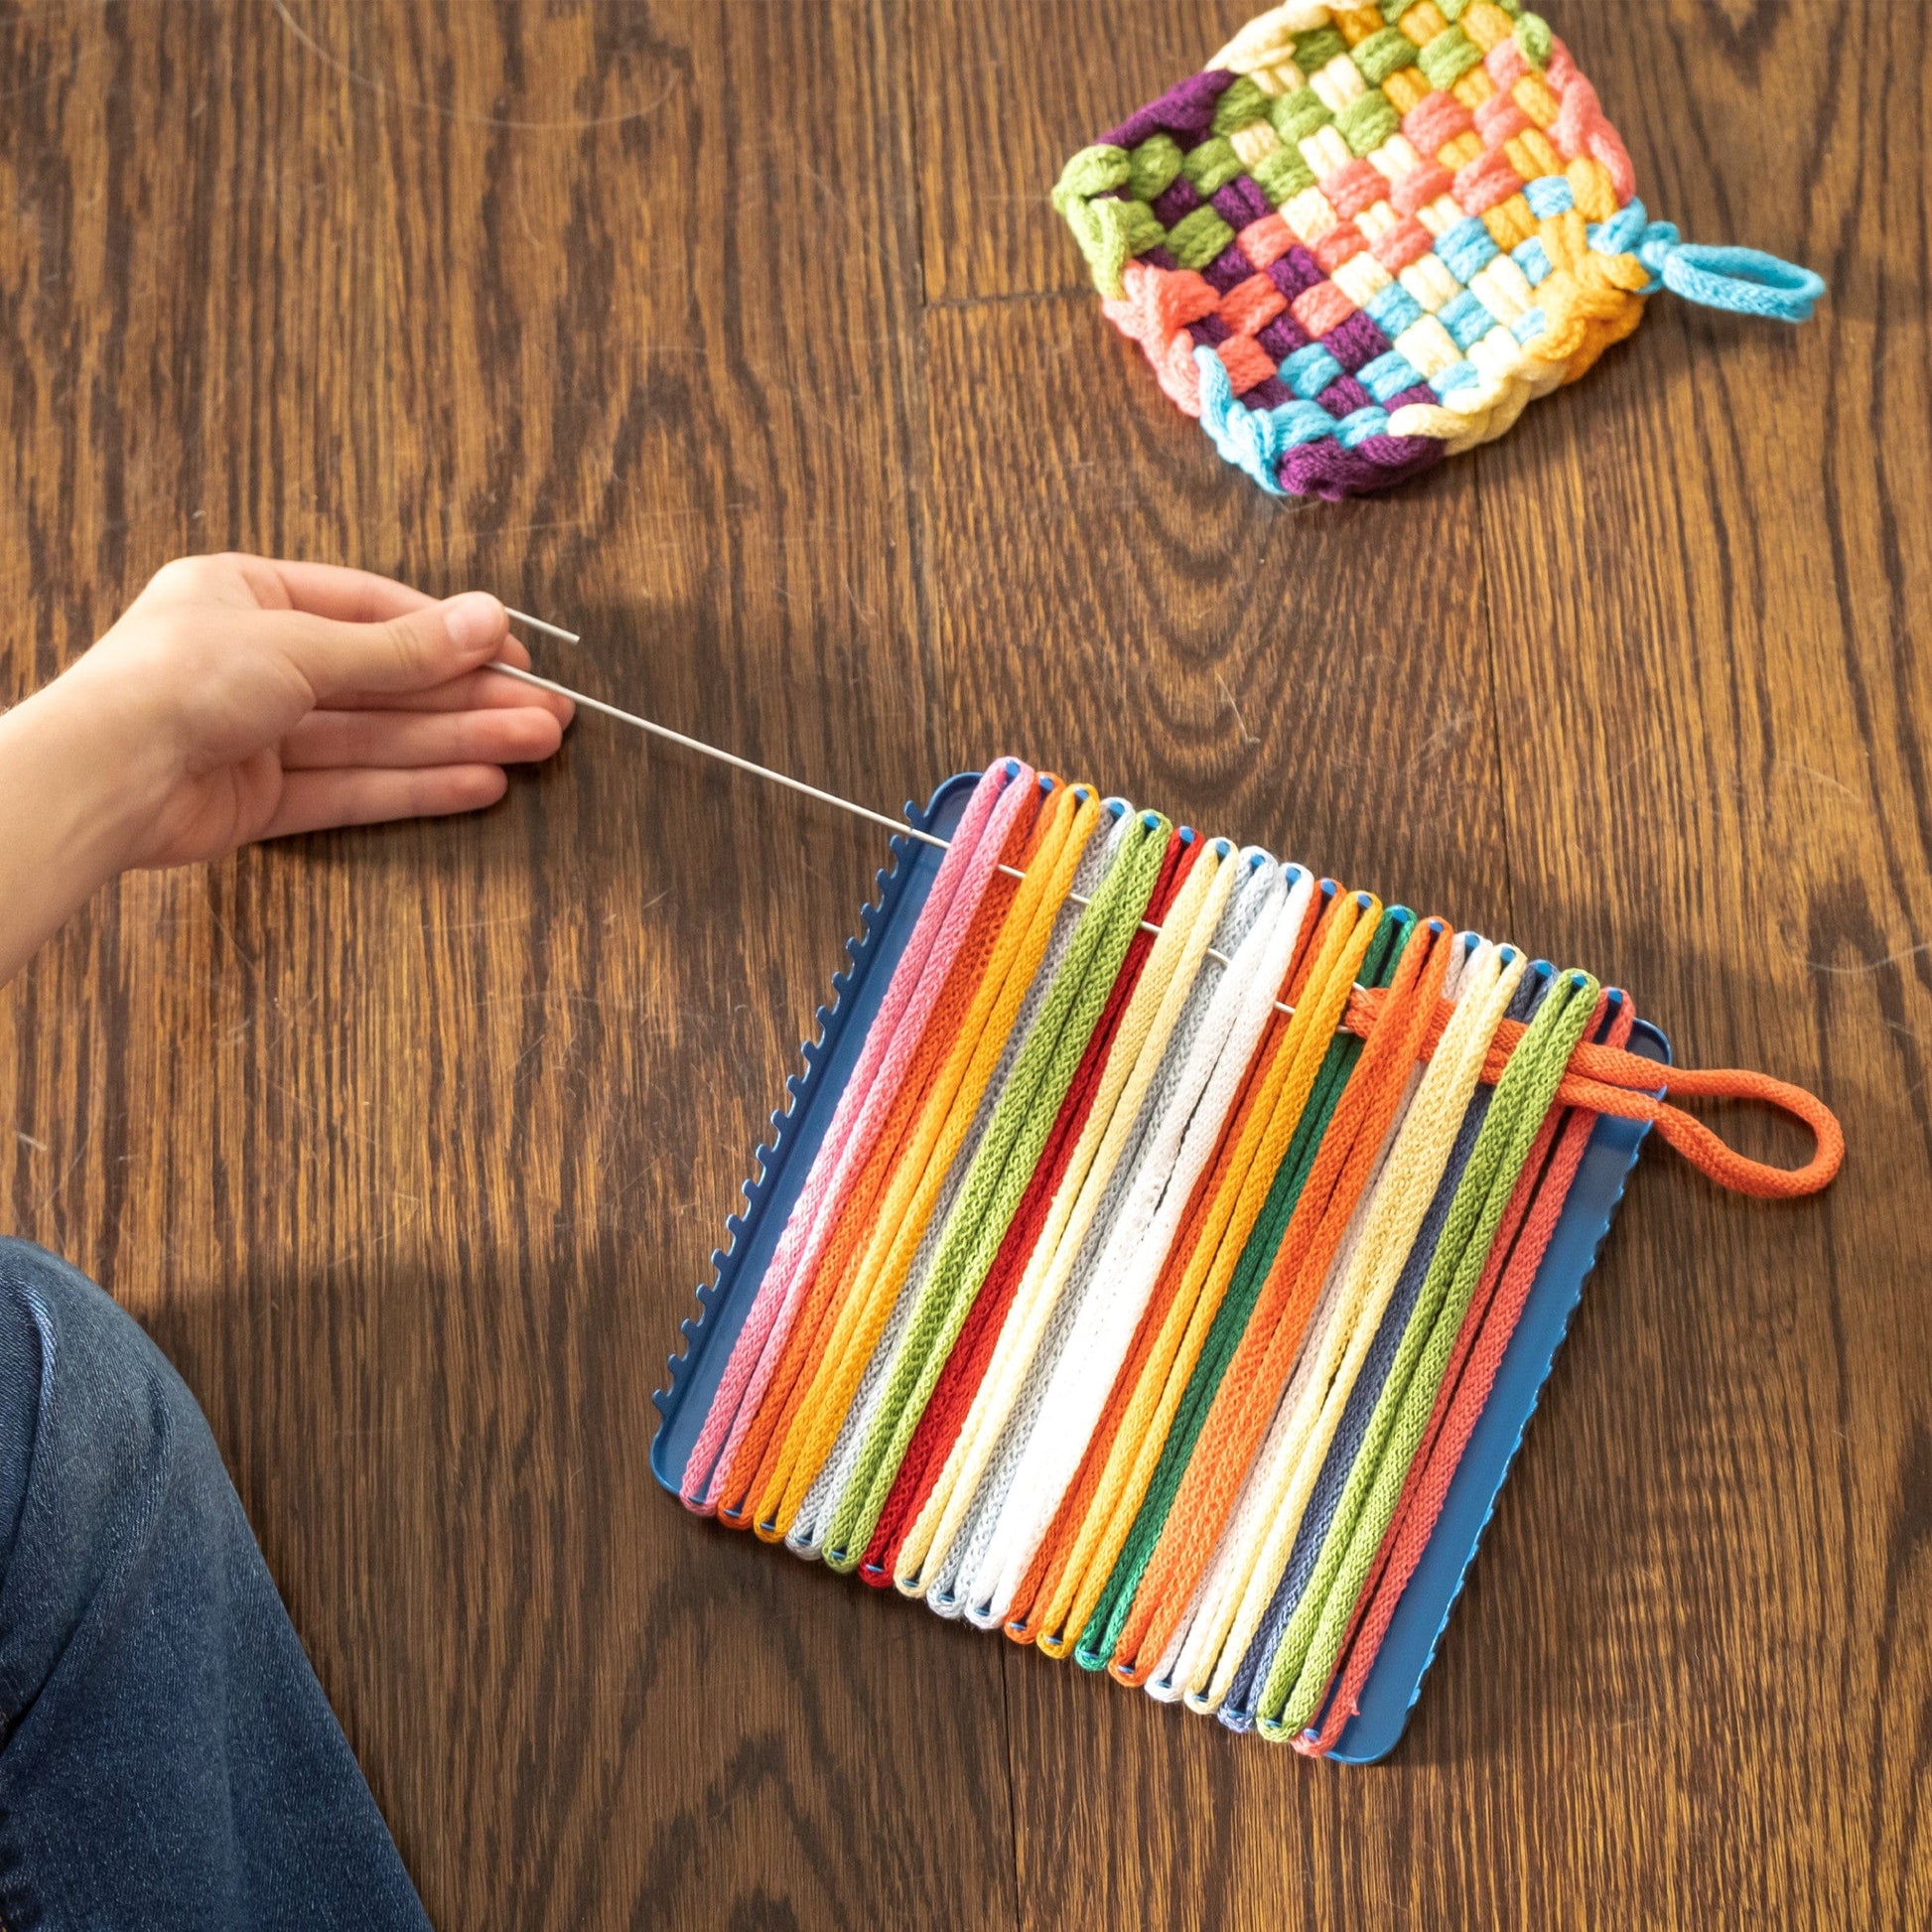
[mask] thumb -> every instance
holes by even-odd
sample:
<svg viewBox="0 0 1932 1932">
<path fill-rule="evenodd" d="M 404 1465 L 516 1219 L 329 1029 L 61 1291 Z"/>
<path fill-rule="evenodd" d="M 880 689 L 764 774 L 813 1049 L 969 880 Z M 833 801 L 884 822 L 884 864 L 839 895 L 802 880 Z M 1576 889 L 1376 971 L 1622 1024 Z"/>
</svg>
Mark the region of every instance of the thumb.
<svg viewBox="0 0 1932 1932">
<path fill-rule="evenodd" d="M 507 635 L 507 617 L 501 602 L 484 592 L 470 592 L 372 622 L 342 621 L 299 612 L 264 613 L 292 662 L 309 684 L 319 705 L 357 693 L 396 694 L 428 688 L 480 667 L 497 655 Z"/>
</svg>

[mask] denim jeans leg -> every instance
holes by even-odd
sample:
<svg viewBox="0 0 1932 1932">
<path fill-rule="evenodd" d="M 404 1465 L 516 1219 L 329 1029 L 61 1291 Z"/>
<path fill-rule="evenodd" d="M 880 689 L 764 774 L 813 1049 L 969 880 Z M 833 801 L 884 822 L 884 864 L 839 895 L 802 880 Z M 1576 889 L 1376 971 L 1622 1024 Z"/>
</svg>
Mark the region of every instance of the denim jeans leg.
<svg viewBox="0 0 1932 1932">
<path fill-rule="evenodd" d="M 273 1932 L 322 1927 L 426 1928 L 427 1920 L 373 1800 L 292 1628 L 194 1397 L 138 1325 L 92 1283 L 40 1248 L 0 1239 L 0 1917 L 12 1932 L 34 1927 Z"/>
</svg>

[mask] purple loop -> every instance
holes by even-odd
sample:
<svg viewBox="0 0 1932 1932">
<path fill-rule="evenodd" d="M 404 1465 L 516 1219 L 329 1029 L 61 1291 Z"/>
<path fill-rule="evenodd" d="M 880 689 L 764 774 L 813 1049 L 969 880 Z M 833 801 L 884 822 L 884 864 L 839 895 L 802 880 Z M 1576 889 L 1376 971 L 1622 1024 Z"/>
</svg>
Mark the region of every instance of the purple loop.
<svg viewBox="0 0 1932 1932">
<path fill-rule="evenodd" d="M 1442 400 L 1426 381 L 1395 394 L 1383 405 L 1391 415 L 1401 408 L 1409 406 L 1438 406 Z"/>
<path fill-rule="evenodd" d="M 1209 134 L 1220 95 L 1233 82 L 1234 74 L 1226 69 L 1211 69 L 1191 75 L 1101 138 L 1100 144 L 1131 150 L 1159 132 L 1171 133 L 1184 149 L 1199 144 Z"/>
<path fill-rule="evenodd" d="M 1203 272 L 1204 277 L 1217 293 L 1224 295 L 1243 282 L 1252 278 L 1257 271 L 1238 242 L 1232 242 Z"/>
<path fill-rule="evenodd" d="M 1273 207 L 1263 190 L 1251 177 L 1242 174 L 1227 182 L 1212 195 L 1212 204 L 1224 219 L 1238 232 L 1273 212 Z"/>
<path fill-rule="evenodd" d="M 1351 376 L 1389 350 L 1392 345 L 1367 313 L 1358 309 L 1321 338 L 1322 344 Z"/>
<path fill-rule="evenodd" d="M 1447 446 L 1435 438 L 1379 436 L 1368 438 L 1351 451 L 1328 437 L 1299 446 L 1286 453 L 1277 472 L 1284 489 L 1296 495 L 1312 495 L 1330 502 L 1385 489 L 1425 471 L 1443 459 Z"/>
<path fill-rule="evenodd" d="M 1268 273 L 1287 300 L 1292 303 L 1310 288 L 1316 286 L 1327 278 L 1306 246 L 1298 244 L 1270 264 Z"/>
<path fill-rule="evenodd" d="M 1164 228 L 1172 229 L 1186 215 L 1202 206 L 1202 201 L 1192 184 L 1183 176 L 1177 175 L 1166 190 L 1150 205 L 1153 212 Z"/>
<path fill-rule="evenodd" d="M 1324 388 L 1315 399 L 1324 410 L 1340 422 L 1360 410 L 1377 406 L 1371 393 L 1350 375 L 1344 374 Z"/>
<path fill-rule="evenodd" d="M 1257 341 L 1279 365 L 1301 349 L 1309 346 L 1313 340 L 1292 315 L 1284 313 L 1278 316 L 1257 334 Z"/>
</svg>

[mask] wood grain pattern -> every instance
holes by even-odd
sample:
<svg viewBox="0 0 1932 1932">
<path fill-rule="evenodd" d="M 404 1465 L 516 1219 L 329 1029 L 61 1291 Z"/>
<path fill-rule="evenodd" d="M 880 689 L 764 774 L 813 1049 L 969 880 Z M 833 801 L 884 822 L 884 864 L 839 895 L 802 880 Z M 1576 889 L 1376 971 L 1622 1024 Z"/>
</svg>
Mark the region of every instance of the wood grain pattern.
<svg viewBox="0 0 1932 1932">
<path fill-rule="evenodd" d="M 1660 1155 L 1642 1168 L 1397 1758 L 1366 1774 L 1311 1766 L 689 1523 L 648 1477 L 649 1390 L 879 856 L 869 835 L 584 723 L 555 766 L 475 821 L 315 840 L 113 888 L 0 1002 L 0 1180 L 6 1223 L 94 1272 L 152 1328 L 202 1399 L 294 1615 L 440 1926 L 1924 1924 L 1932 1905 L 1932 1332 L 1923 1298 L 1932 1189 L 1931 356 L 1926 16 L 1862 0 L 1689 0 L 1556 14 L 1630 143 L 1649 203 L 1699 238 L 1742 238 L 1818 263 L 1835 296 L 1808 331 L 1777 335 L 1661 305 L 1634 342 L 1500 444 L 1377 504 L 1273 507 L 1224 469 L 1101 321 L 1044 199 L 1064 155 L 1194 65 L 1241 22 L 1240 2 L 953 1 L 0 4 L 0 386 L 6 696 L 53 674 L 171 553 L 225 544 L 365 562 L 441 590 L 480 581 L 587 631 L 561 675 L 885 806 L 1009 748 L 1621 979 L 1694 1060 L 1761 1064 L 1820 1087 L 1845 1116 L 1853 1160 L 1824 1203 L 1786 1209 L 1729 1201 Z"/>
</svg>

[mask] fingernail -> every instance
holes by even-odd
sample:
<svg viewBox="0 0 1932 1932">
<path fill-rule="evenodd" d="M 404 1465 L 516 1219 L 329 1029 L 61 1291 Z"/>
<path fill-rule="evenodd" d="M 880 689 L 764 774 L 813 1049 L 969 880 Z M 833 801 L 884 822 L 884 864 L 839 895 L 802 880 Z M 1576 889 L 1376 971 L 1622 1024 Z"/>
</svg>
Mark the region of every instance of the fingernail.
<svg viewBox="0 0 1932 1932">
<path fill-rule="evenodd" d="M 506 615 L 499 601 L 488 593 L 469 592 L 446 600 L 442 605 L 448 636 L 459 651 L 466 654 L 480 653 L 500 638 L 506 628 Z"/>
</svg>

